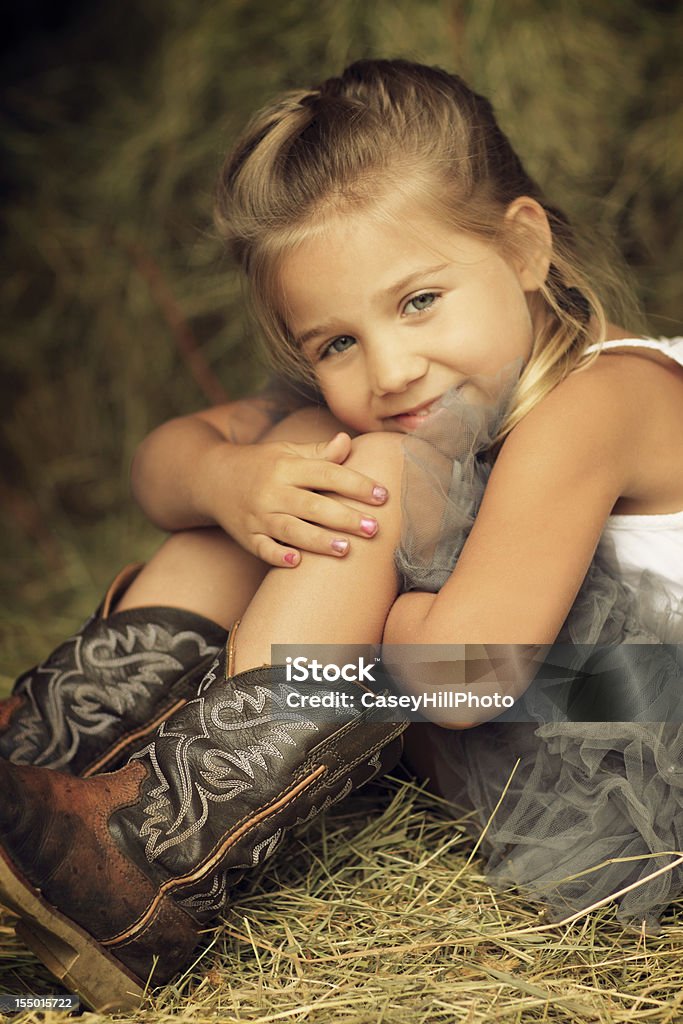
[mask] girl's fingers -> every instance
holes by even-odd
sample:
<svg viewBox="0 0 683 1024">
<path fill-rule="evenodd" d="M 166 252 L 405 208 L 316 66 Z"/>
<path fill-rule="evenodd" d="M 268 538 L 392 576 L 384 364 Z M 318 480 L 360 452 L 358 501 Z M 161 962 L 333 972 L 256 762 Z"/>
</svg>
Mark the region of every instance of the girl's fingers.
<svg viewBox="0 0 683 1024">
<path fill-rule="evenodd" d="M 331 498 L 309 492 L 301 492 L 295 499 L 301 519 L 294 514 L 274 513 L 268 516 L 269 535 L 263 534 L 255 535 L 252 550 L 261 560 L 270 565 L 293 568 L 300 563 L 302 551 L 335 557 L 344 557 L 350 549 L 350 534 L 368 539 L 378 533 L 379 525 L 375 517 L 361 512 Z"/>
<path fill-rule="evenodd" d="M 378 521 L 371 509 L 367 511 L 352 507 L 333 497 L 304 491 L 296 491 L 288 501 L 287 514 L 281 512 L 277 530 L 283 530 L 283 521 L 290 517 L 293 523 L 304 521 L 305 526 L 311 525 L 323 528 L 323 532 L 328 531 L 345 534 L 350 534 L 360 537 L 373 537 L 378 531 Z M 272 514 L 268 524 L 274 523 L 276 514 Z M 283 536 L 278 531 L 277 536 Z"/>
<path fill-rule="evenodd" d="M 282 515 L 272 515 L 269 520 L 269 528 L 271 537 L 287 549 L 303 551 L 335 557 L 344 557 L 350 549 L 350 539 L 343 531 L 327 530 L 292 516 Z M 361 536 L 370 536 L 370 533 L 361 533 Z M 373 526 L 373 535 L 377 527 Z"/>
<path fill-rule="evenodd" d="M 384 504 L 388 496 L 388 491 L 382 484 L 356 471 L 331 462 L 307 462 L 303 460 L 297 465 L 296 480 L 291 481 L 292 485 L 311 491 L 326 492 L 377 506 Z"/>
<path fill-rule="evenodd" d="M 269 565 L 282 568 L 294 568 L 301 562 L 301 553 L 293 548 L 279 544 L 275 540 L 265 535 L 255 535 L 252 551 L 260 560 Z"/>
</svg>

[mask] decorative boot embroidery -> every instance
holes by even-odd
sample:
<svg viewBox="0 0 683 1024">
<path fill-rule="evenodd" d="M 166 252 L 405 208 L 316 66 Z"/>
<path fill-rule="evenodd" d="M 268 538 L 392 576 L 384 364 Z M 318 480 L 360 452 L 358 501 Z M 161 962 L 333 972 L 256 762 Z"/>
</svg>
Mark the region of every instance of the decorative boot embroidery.
<svg viewBox="0 0 683 1024">
<path fill-rule="evenodd" d="M 14 692 L 25 697 L 32 712 L 19 718 L 12 736 L 11 759 L 16 763 L 30 763 L 62 770 L 74 759 L 84 738 L 100 736 L 136 709 L 157 702 L 157 692 L 166 688 L 170 679 L 177 677 L 188 663 L 201 663 L 216 652 L 216 646 L 208 643 L 200 633 L 186 629 L 175 634 L 164 627 L 145 622 L 140 628 L 128 623 L 122 631 L 102 622 L 95 624 L 98 635 L 91 637 L 79 633 L 68 640 L 46 661 L 20 679 Z"/>
</svg>

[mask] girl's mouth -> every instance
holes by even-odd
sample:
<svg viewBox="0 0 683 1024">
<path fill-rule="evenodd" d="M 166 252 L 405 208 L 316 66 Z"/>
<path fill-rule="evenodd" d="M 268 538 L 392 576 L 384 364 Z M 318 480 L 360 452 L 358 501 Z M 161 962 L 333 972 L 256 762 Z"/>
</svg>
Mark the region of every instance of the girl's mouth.
<svg viewBox="0 0 683 1024">
<path fill-rule="evenodd" d="M 415 430 L 424 423 L 439 400 L 441 396 L 439 396 L 426 404 L 403 413 L 390 417 L 394 422 L 405 430 Z"/>
</svg>

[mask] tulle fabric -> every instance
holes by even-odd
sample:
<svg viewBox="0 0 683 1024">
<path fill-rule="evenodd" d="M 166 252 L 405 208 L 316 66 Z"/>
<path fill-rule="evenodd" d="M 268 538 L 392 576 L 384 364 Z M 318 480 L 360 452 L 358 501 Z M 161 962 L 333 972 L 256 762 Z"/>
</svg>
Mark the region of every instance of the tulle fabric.
<svg viewBox="0 0 683 1024">
<path fill-rule="evenodd" d="M 533 683 L 524 697 L 531 722 L 497 720 L 462 732 L 432 727 L 434 780 L 442 794 L 459 806 L 475 811 L 480 830 L 488 826 L 481 846 L 491 883 L 502 886 L 513 884 L 526 896 L 544 902 L 551 920 L 561 920 L 633 885 L 629 892 L 615 898 L 619 920 L 656 932 L 661 914 L 683 889 L 682 866 L 669 868 L 683 852 L 683 608 L 652 574 L 644 574 L 637 592 L 625 587 L 597 557 L 593 562 L 558 639 L 565 664 L 573 661 L 574 677 L 598 678 L 606 660 L 620 690 L 623 721 L 553 721 L 547 710 L 576 682 L 549 677 Z M 422 428 L 404 440 L 403 531 L 395 562 L 404 590 L 438 591 L 452 573 L 475 518 L 492 467 L 491 446 L 521 369 L 517 363 L 494 381 L 479 381 L 476 389 L 450 391 Z M 668 869 L 645 882 L 660 866 Z"/>
</svg>

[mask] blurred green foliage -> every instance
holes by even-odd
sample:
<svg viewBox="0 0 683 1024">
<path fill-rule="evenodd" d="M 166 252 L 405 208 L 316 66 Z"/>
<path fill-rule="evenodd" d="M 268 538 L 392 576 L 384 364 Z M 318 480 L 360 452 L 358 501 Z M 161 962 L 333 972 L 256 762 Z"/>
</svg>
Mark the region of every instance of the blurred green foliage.
<svg viewBox="0 0 683 1024">
<path fill-rule="evenodd" d="M 86 614 L 107 578 L 128 558 L 147 554 L 159 540 L 127 501 L 127 471 L 137 442 L 158 422 L 208 403 L 207 390 L 194 378 L 181 344 L 192 338 L 211 378 L 230 398 L 246 394 L 263 380 L 236 276 L 211 229 L 212 185 L 228 146 L 251 112 L 283 87 L 312 84 L 361 56 L 404 56 L 456 70 L 494 102 L 503 126 L 553 201 L 612 240 L 631 268 L 652 332 L 680 333 L 681 197 L 683 118 L 679 53 L 672 42 L 683 37 L 680 4 L 574 0 L 374 0 L 319 0 L 250 0 L 150 0 L 124 5 L 111 1 L 95 7 L 77 31 L 18 52 L 4 70 L 3 175 L 9 198 L 1 237 L 3 472 L 0 492 L 7 515 L 3 536 L 5 659 L 2 671 L 11 676 L 31 650 L 48 649 L 76 614 Z"/>
</svg>

